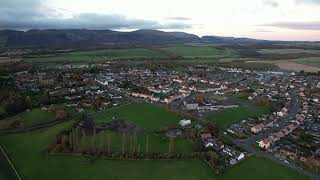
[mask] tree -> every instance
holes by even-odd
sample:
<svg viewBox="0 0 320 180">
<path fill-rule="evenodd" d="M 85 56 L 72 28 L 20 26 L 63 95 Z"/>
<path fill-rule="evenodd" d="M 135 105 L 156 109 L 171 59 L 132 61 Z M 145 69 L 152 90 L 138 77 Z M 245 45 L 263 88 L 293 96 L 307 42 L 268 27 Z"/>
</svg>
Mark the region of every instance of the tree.
<svg viewBox="0 0 320 180">
<path fill-rule="evenodd" d="M 150 153 L 149 152 L 149 135 L 147 135 L 146 140 L 146 154 Z"/>
<path fill-rule="evenodd" d="M 68 114 L 66 111 L 62 110 L 57 110 L 55 115 L 55 119 L 58 120 L 65 120 L 67 118 Z"/>
<path fill-rule="evenodd" d="M 122 149 L 121 147 L 122 151 L 122 154 L 124 154 L 125 150 L 126 137 L 125 133 L 123 133 L 122 138 Z"/>
<path fill-rule="evenodd" d="M 107 136 L 107 147 L 108 155 L 112 154 L 111 153 L 111 142 L 112 142 L 110 133 L 108 133 Z"/>
<path fill-rule="evenodd" d="M 197 97 L 196 95 L 196 100 L 198 103 L 202 103 L 204 100 L 204 96 L 202 95 L 198 95 Z"/>
<path fill-rule="evenodd" d="M 32 108 L 32 104 L 31 100 L 29 96 L 27 96 L 25 100 L 26 107 L 31 110 Z"/>
<path fill-rule="evenodd" d="M 96 128 L 93 128 L 93 132 L 92 145 L 92 151 L 95 151 L 96 149 Z"/>
<path fill-rule="evenodd" d="M 170 154 L 174 151 L 175 141 L 174 143 L 174 138 L 172 137 L 170 137 L 169 144 L 169 149 L 168 153 Z"/>
<path fill-rule="evenodd" d="M 41 104 L 46 105 L 50 104 L 50 96 L 48 91 L 44 92 L 44 93 L 41 98 L 40 100 Z"/>
</svg>

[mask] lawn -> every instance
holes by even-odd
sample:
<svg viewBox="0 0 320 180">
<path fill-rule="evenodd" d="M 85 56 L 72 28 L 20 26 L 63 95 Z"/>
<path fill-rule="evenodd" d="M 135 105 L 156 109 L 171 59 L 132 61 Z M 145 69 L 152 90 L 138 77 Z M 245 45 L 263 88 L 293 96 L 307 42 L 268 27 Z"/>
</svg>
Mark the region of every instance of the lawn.
<svg viewBox="0 0 320 180">
<path fill-rule="evenodd" d="M 113 49 L 95 50 L 75 52 L 63 53 L 51 54 L 47 55 L 35 56 L 30 58 L 26 58 L 27 61 L 37 63 L 41 63 L 45 62 L 50 63 L 65 63 L 63 62 L 77 63 L 86 62 L 84 63 L 93 62 L 107 61 L 118 60 L 124 60 L 122 59 L 128 60 L 154 58 L 166 58 L 166 55 L 163 54 L 157 51 L 149 50 L 151 49 L 137 48 L 133 48 L 129 49 Z"/>
<path fill-rule="evenodd" d="M 257 180 L 255 179 L 264 180 L 304 180 L 308 179 L 308 178 L 302 175 L 287 167 L 283 167 L 282 165 L 278 164 L 266 159 L 258 157 L 250 157 L 249 159 L 241 163 L 227 171 L 221 178 L 221 180 L 241 179 L 248 180 Z"/>
<path fill-rule="evenodd" d="M 45 111 L 40 110 L 42 109 L 37 108 L 30 111 L 26 111 L 17 115 L 14 116 L 1 121 L 0 120 L 0 125 L 1 129 L 6 129 L 8 125 L 14 123 L 14 122 L 18 122 L 21 123 L 21 127 L 25 128 L 26 127 L 30 127 L 39 124 L 48 122 L 53 121 L 55 120 L 55 116 L 53 113 Z"/>
<path fill-rule="evenodd" d="M 120 118 L 124 118 L 148 130 L 158 130 L 163 127 L 176 126 L 182 118 L 177 113 L 169 112 L 163 108 L 159 106 L 153 104 L 145 103 L 134 103 L 136 104 L 131 104 L 108 110 L 105 110 L 97 113 L 96 118 L 96 122 L 107 122 L 113 119 L 112 117 Z"/>
<path fill-rule="evenodd" d="M 227 109 L 216 112 L 213 112 L 208 115 L 207 119 L 215 123 L 218 127 L 223 129 L 228 127 L 233 124 L 237 123 L 241 121 L 251 117 L 251 118 L 258 117 L 269 112 L 271 110 L 267 107 L 259 106 L 251 108 L 245 108 L 241 107 L 237 108 Z"/>
<path fill-rule="evenodd" d="M 214 176 L 210 169 L 203 163 L 199 160 L 165 161 L 164 160 L 154 161 L 149 160 L 143 161 L 128 161 L 92 160 L 76 156 L 48 155 L 45 150 L 48 144 L 54 140 L 56 134 L 65 129 L 70 127 L 70 121 L 45 130 L 41 130 L 20 134 L 4 136 L 0 136 L 0 142 L 3 146 L 17 168 L 23 180 L 57 180 L 55 179 L 64 180 L 76 179 L 81 180 L 100 180 L 104 179 L 117 180 L 164 180 L 220 180 L 231 180 L 236 179 L 257 180 L 255 179 L 266 180 L 278 179 L 285 180 L 302 180 L 307 179 L 292 170 L 274 163 L 270 161 L 259 158 L 251 158 L 231 169 L 221 176 Z"/>
<path fill-rule="evenodd" d="M 212 58 L 231 57 L 237 57 L 238 55 L 239 54 L 235 51 L 230 49 L 220 49 L 215 47 L 201 46 L 190 46 L 176 45 L 178 46 L 166 47 L 161 49 L 164 50 L 179 56 L 182 56 L 186 58 L 193 58 L 197 57 L 204 58 Z"/>
</svg>

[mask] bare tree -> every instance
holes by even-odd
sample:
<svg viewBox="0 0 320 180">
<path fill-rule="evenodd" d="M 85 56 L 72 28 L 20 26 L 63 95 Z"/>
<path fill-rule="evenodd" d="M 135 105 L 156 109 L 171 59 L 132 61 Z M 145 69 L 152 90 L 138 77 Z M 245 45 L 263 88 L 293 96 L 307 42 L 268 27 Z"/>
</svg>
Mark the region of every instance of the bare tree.
<svg viewBox="0 0 320 180">
<path fill-rule="evenodd" d="M 150 153 L 149 152 L 149 135 L 147 135 L 146 138 L 146 154 Z"/>
</svg>

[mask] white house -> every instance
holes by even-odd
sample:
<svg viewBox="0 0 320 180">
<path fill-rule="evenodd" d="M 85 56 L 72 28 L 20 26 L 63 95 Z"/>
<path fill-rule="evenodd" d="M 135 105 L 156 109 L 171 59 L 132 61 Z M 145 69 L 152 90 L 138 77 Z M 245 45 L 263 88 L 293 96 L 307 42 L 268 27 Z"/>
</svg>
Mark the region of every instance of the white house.
<svg viewBox="0 0 320 180">
<path fill-rule="evenodd" d="M 244 153 L 241 153 L 237 158 L 238 161 L 242 160 L 245 156 Z"/>
<path fill-rule="evenodd" d="M 180 119 L 179 124 L 183 127 L 187 126 L 191 124 L 191 120 L 183 120 L 185 119 L 181 120 Z"/>
</svg>

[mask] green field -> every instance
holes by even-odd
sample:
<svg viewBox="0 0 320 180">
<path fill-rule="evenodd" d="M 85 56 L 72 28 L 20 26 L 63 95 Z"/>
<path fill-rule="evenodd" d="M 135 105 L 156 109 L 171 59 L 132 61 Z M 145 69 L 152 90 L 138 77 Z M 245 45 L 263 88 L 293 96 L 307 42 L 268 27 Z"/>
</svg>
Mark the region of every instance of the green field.
<svg viewBox="0 0 320 180">
<path fill-rule="evenodd" d="M 299 53 L 314 54 L 320 54 L 320 50 L 313 50 L 297 49 L 262 49 L 258 51 L 259 53 L 266 54 L 295 54 Z"/>
<path fill-rule="evenodd" d="M 46 154 L 46 148 L 49 143 L 53 141 L 56 135 L 62 130 L 70 127 L 70 123 L 63 123 L 47 130 L 40 130 L 28 133 L 0 137 L 0 141 L 17 167 L 21 175 L 24 180 L 54 180 L 58 179 L 63 180 L 77 179 L 82 180 L 99 180 L 103 179 L 120 180 L 124 180 L 128 179 L 133 180 L 147 180 L 151 179 L 155 180 L 166 179 L 172 180 L 181 179 L 185 180 L 202 179 L 209 179 L 212 177 L 212 173 L 206 165 L 199 160 L 181 161 L 166 161 L 162 160 L 156 161 L 152 161 L 148 160 L 144 161 L 123 161 L 101 160 L 93 161 L 82 157 L 64 156 L 57 155 L 55 156 Z"/>
<path fill-rule="evenodd" d="M 287 167 L 284 167 L 269 160 L 257 157 L 250 157 L 249 159 L 237 165 L 226 172 L 220 179 L 225 180 L 239 179 L 250 180 L 304 180 L 308 179 L 308 178 L 298 173 Z"/>
<path fill-rule="evenodd" d="M 4 147 L 8 155 L 10 156 L 18 171 L 24 180 L 57 180 L 55 179 L 64 180 L 76 179 L 81 180 L 100 180 L 104 179 L 117 180 L 164 180 L 162 179 L 171 180 L 227 180 L 239 179 L 254 180 L 258 179 L 265 180 L 302 180 L 307 179 L 292 170 L 274 163 L 270 161 L 255 157 L 245 161 L 231 169 L 221 176 L 214 176 L 210 169 L 203 163 L 199 160 L 195 160 L 167 161 L 163 160 L 155 161 L 148 160 L 144 161 L 130 161 L 104 160 L 100 159 L 94 160 L 80 157 L 65 155 L 47 155 L 46 150 L 49 143 L 53 141 L 56 135 L 63 130 L 70 127 L 71 123 L 69 122 L 63 124 L 57 125 L 49 129 L 36 131 L 20 134 L 4 136 L 0 136 L 0 142 Z"/>
<path fill-rule="evenodd" d="M 178 46 L 166 47 L 161 49 L 164 50 L 176 55 L 181 56 L 185 58 L 227 58 L 238 57 L 238 53 L 236 51 L 229 49 L 223 49 L 214 47 L 202 46 L 188 46 L 176 45 Z"/>
<path fill-rule="evenodd" d="M 26 127 L 30 127 L 39 124 L 48 122 L 53 121 L 55 120 L 55 116 L 53 113 L 45 111 L 40 110 L 42 109 L 37 108 L 30 111 L 26 111 L 17 115 L 13 117 L 8 118 L 4 120 L 0 121 L 0 129 L 6 129 L 10 124 L 19 122 L 21 126 L 19 126 L 24 128 Z"/>
<path fill-rule="evenodd" d="M 111 49 L 99 50 L 83 51 L 77 52 L 61 53 L 46 55 L 36 56 L 29 58 L 24 59 L 29 62 L 40 63 L 46 62 L 49 63 L 59 63 L 63 62 L 76 63 L 80 63 L 99 62 L 103 61 L 124 60 L 145 59 L 152 58 L 150 59 L 157 58 L 166 58 L 166 55 L 163 54 L 157 51 L 141 48 L 132 48 L 128 49 Z"/>
<path fill-rule="evenodd" d="M 96 118 L 96 122 L 107 122 L 113 119 L 112 117 L 120 118 L 124 118 L 148 130 L 159 130 L 160 128 L 173 126 L 177 126 L 178 122 L 182 119 L 178 114 L 171 112 L 166 111 L 165 109 L 159 106 L 153 104 L 145 103 L 136 104 L 131 104 L 108 110 L 102 111 L 97 113 Z"/>
<path fill-rule="evenodd" d="M 228 127 L 233 124 L 234 124 L 251 117 L 251 118 L 258 117 L 262 115 L 270 112 L 270 109 L 267 107 L 257 106 L 259 107 L 249 108 L 241 108 L 243 107 L 229 109 L 223 110 L 217 112 L 213 112 L 208 115 L 207 119 L 215 123 L 218 127 L 223 129 Z"/>
<path fill-rule="evenodd" d="M 320 57 L 310 57 L 308 58 L 302 58 L 291 60 L 290 61 L 301 64 L 306 65 L 312 66 L 315 67 L 319 67 L 320 69 Z"/>
</svg>

